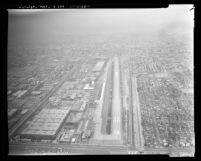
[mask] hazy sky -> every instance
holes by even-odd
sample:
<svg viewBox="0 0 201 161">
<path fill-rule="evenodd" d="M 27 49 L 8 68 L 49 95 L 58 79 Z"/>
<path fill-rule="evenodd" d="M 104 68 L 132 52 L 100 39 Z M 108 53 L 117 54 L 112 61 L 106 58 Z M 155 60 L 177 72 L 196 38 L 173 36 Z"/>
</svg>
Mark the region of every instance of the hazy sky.
<svg viewBox="0 0 201 161">
<path fill-rule="evenodd" d="M 194 10 L 189 10 L 194 6 L 190 5 L 173 5 L 168 8 L 154 9 L 77 9 L 55 10 L 9 10 L 9 24 L 8 30 L 9 40 L 16 41 L 23 40 L 25 41 L 35 39 L 40 39 L 51 38 L 56 35 L 71 34 L 80 34 L 78 33 L 87 34 L 113 33 L 117 34 L 120 32 L 131 32 L 145 34 L 153 33 L 162 30 L 167 32 L 184 33 L 192 33 L 193 26 Z"/>
</svg>

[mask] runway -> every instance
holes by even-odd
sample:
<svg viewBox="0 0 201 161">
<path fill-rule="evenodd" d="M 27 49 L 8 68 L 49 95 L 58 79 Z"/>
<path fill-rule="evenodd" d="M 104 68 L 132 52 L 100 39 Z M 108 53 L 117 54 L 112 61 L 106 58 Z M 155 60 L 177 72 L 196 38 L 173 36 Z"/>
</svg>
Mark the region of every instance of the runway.
<svg viewBox="0 0 201 161">
<path fill-rule="evenodd" d="M 121 107 L 120 88 L 120 76 L 119 71 L 120 73 L 119 66 L 119 61 L 118 57 L 116 57 L 113 59 L 108 61 L 108 63 L 105 70 L 105 78 L 103 83 L 103 87 L 100 100 L 99 103 L 99 105 L 96 112 L 96 119 L 97 117 L 95 132 L 94 137 L 92 140 L 92 142 L 98 142 L 104 144 L 122 144 L 121 131 Z M 110 90 L 108 89 L 107 89 L 106 84 L 108 78 L 107 75 L 108 71 L 112 64 L 114 65 L 113 67 L 113 71 L 112 90 L 113 90 L 112 95 L 112 130 L 110 135 L 101 133 L 102 119 L 102 114 L 106 114 L 101 112 L 104 105 L 104 97 L 106 97 L 106 95 L 104 95 L 106 91 L 105 90 Z"/>
<path fill-rule="evenodd" d="M 115 139 L 120 140 L 121 140 L 121 106 L 120 89 L 120 76 L 119 71 L 120 73 L 119 66 L 119 61 L 118 57 L 115 57 L 114 60 L 114 68 L 113 85 L 113 89 L 112 106 L 113 119 L 112 122 L 112 134 Z"/>
</svg>

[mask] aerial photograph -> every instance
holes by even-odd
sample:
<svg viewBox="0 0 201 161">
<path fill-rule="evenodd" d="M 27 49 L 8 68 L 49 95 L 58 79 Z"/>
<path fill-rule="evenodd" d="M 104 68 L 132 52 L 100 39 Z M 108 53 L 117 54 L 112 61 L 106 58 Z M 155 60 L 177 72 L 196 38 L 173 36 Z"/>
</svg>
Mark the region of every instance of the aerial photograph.
<svg viewBox="0 0 201 161">
<path fill-rule="evenodd" d="M 8 9 L 8 35 L 7 58 L 7 114 L 8 136 L 8 156 L 23 155 L 167 155 L 171 157 L 195 157 L 194 108 L 194 64 L 193 60 L 194 18 L 193 5 L 171 5 L 167 8 L 141 9 L 22 9 Z"/>
</svg>

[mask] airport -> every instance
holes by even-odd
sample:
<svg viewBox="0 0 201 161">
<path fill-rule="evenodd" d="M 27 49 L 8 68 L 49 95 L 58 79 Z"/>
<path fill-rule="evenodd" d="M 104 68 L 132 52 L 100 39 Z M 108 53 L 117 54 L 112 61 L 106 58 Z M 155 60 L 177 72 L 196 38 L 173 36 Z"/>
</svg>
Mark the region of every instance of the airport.
<svg viewBox="0 0 201 161">
<path fill-rule="evenodd" d="M 193 24 L 185 25 L 193 21 L 192 10 L 186 14 L 190 9 L 188 4 L 182 7 L 178 5 L 154 10 L 111 10 L 69 10 L 58 12 L 28 12 L 31 14 L 24 14 L 19 11 L 13 12 L 9 9 L 8 30 L 8 56 L 7 89 L 7 103 L 8 135 L 8 154 L 13 155 L 70 154 L 74 155 L 87 154 L 127 154 L 131 155 L 142 154 L 165 154 L 170 156 L 195 155 L 194 110 L 193 69 L 193 33 Z M 152 19 L 156 20 L 156 24 L 148 21 Z M 180 12 L 179 16 L 173 16 Z"/>
</svg>

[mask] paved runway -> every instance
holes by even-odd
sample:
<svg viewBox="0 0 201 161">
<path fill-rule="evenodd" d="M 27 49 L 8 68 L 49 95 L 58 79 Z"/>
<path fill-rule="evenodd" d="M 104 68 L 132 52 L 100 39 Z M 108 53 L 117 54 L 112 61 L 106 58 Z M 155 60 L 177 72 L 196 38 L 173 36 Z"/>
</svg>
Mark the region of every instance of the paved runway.
<svg viewBox="0 0 201 161">
<path fill-rule="evenodd" d="M 121 106 L 120 89 L 120 78 L 119 71 L 120 73 L 119 66 L 119 61 L 118 57 L 115 57 L 114 60 L 114 71 L 113 75 L 114 73 L 113 80 L 113 91 L 112 106 L 113 110 L 112 108 L 113 115 L 112 118 L 113 116 L 112 125 L 112 134 L 115 139 L 120 140 L 121 140 Z"/>
</svg>

